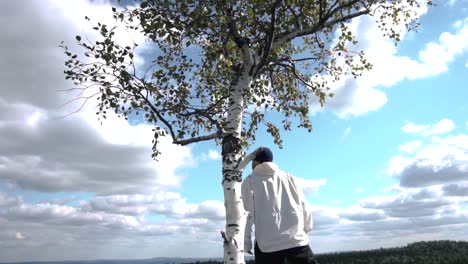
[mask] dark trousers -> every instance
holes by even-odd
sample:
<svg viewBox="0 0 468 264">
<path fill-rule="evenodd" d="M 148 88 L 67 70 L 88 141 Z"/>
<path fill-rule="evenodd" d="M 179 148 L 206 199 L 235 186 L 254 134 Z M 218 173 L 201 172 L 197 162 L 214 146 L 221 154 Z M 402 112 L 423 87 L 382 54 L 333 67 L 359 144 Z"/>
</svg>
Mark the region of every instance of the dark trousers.
<svg viewBox="0 0 468 264">
<path fill-rule="evenodd" d="M 298 247 L 272 252 L 262 252 L 259 248 L 257 244 L 255 244 L 255 264 L 320 264 L 316 260 L 314 255 L 309 245 Z"/>
</svg>

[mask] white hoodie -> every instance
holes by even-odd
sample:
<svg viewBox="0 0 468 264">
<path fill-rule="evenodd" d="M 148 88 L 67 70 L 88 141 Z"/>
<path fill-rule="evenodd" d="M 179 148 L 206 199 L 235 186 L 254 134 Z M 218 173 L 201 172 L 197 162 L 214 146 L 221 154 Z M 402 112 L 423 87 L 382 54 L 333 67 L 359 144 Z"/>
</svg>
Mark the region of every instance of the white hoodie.
<svg viewBox="0 0 468 264">
<path fill-rule="evenodd" d="M 245 231 L 244 252 L 251 252 L 252 248 L 252 241 L 251 237 L 252 229 L 252 225 L 255 224 L 255 236 L 256 242 L 262 252 L 271 252 L 301 246 L 308 245 L 309 241 L 307 233 L 312 230 L 312 216 L 306 200 L 302 190 L 297 184 L 292 176 L 283 171 L 279 170 L 278 166 L 272 162 L 265 162 L 256 166 L 252 174 L 245 179 L 242 184 L 242 194 L 244 207 L 248 214 Z"/>
</svg>

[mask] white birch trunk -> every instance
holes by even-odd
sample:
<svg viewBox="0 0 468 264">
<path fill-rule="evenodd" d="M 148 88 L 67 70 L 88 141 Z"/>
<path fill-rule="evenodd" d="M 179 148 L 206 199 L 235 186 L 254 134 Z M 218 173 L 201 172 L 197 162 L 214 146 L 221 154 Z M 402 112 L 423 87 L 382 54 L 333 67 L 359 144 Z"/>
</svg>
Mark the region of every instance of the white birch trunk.
<svg viewBox="0 0 468 264">
<path fill-rule="evenodd" d="M 222 183 L 223 187 L 226 213 L 226 230 L 223 234 L 224 242 L 224 264 L 245 264 L 244 253 L 244 233 L 246 217 L 241 195 L 242 170 L 237 167 L 238 163 L 243 159 L 243 154 L 240 137 L 244 104 L 243 95 L 243 90 L 250 86 L 251 79 L 246 68 L 248 67 L 243 67 L 238 78 L 232 84 L 230 91 L 230 96 L 228 114 L 228 120 L 225 133 L 222 144 L 223 168 L 223 179 Z"/>
</svg>

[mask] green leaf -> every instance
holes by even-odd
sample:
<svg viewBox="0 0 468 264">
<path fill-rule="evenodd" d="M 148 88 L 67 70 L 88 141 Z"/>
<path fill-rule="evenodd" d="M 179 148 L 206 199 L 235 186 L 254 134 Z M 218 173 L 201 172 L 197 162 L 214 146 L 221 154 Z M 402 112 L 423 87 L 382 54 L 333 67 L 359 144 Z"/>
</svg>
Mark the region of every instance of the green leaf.
<svg viewBox="0 0 468 264">
<path fill-rule="evenodd" d="M 77 41 L 81 41 L 81 36 L 77 35 L 76 38 Z"/>
</svg>

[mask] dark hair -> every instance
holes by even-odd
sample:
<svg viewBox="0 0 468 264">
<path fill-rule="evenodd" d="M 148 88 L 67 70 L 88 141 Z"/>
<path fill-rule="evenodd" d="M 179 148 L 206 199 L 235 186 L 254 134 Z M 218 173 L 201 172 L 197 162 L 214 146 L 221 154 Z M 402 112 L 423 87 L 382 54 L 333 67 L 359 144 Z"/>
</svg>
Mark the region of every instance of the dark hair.
<svg viewBox="0 0 468 264">
<path fill-rule="evenodd" d="M 256 155 L 254 159 L 255 161 L 264 162 L 272 162 L 273 160 L 273 154 L 271 150 L 269 148 L 265 147 L 261 147 L 261 149 Z"/>
</svg>

